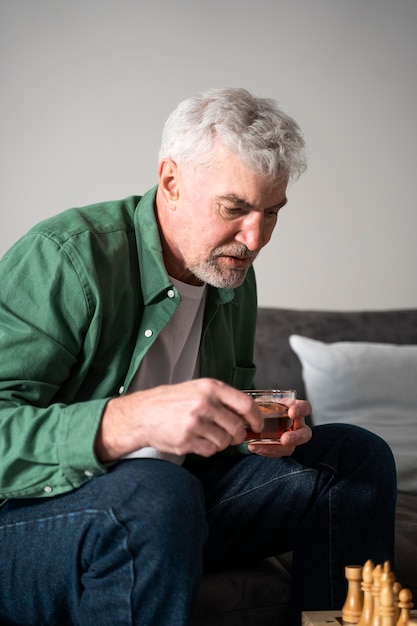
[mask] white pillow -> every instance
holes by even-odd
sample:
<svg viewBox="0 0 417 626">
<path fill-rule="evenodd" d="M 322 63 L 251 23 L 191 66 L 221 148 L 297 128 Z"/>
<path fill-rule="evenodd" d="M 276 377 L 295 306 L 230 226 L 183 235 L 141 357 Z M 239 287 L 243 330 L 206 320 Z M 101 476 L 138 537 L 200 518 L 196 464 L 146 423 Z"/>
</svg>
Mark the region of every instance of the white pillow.
<svg viewBox="0 0 417 626">
<path fill-rule="evenodd" d="M 292 348 L 301 361 L 307 396 L 312 405 L 314 424 L 341 422 L 359 425 L 381 436 L 391 446 L 397 465 L 398 489 L 405 491 L 417 492 L 417 346 L 351 342 L 326 343 L 297 335 L 291 335 L 289 339 Z"/>
</svg>

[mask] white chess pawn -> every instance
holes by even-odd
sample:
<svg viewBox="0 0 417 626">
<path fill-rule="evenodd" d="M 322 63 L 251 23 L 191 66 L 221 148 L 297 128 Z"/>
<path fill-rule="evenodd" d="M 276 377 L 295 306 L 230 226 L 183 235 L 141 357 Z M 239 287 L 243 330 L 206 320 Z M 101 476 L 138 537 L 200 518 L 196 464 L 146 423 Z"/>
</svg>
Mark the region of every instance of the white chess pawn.
<svg viewBox="0 0 417 626">
<path fill-rule="evenodd" d="M 412 595 L 409 589 L 401 589 L 399 593 L 399 599 L 398 606 L 400 609 L 400 615 L 396 626 L 408 626 L 410 620 L 410 616 L 411 610 L 414 605 L 412 601 Z"/>
</svg>

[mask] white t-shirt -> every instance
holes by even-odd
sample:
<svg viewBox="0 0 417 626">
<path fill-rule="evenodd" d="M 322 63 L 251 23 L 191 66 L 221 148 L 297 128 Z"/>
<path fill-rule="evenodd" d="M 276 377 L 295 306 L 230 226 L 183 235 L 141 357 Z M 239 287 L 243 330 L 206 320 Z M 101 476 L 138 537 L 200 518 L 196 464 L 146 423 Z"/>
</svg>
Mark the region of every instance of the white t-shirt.
<svg viewBox="0 0 417 626">
<path fill-rule="evenodd" d="M 143 359 L 128 389 L 128 393 L 133 391 L 147 389 L 164 384 L 173 384 L 187 381 L 199 376 L 199 350 L 206 298 L 206 286 L 193 286 L 171 278 L 172 282 L 180 294 L 181 300 L 168 324 L 161 332 Z M 151 447 L 146 447 L 128 454 L 123 458 L 159 458 L 182 464 L 185 457 L 161 452 Z"/>
</svg>

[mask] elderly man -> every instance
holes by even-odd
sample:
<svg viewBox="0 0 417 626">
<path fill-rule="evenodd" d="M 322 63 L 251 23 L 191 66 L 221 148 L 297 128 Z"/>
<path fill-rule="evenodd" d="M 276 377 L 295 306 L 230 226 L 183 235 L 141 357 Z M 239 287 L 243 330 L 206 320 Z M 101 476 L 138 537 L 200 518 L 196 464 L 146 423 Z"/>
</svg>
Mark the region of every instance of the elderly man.
<svg viewBox="0 0 417 626">
<path fill-rule="evenodd" d="M 0 263 L 0 496 L 3 500 L 0 510 L 0 617 L 19 625 L 187 625 L 204 571 L 247 562 L 258 557 L 294 550 L 295 621 L 301 609 L 340 607 L 345 593 L 343 570 L 348 562 L 392 560 L 396 470 L 386 443 L 362 429 L 338 425 L 321 426 L 313 434 L 304 421 L 312 407 L 301 399 L 289 410 L 295 426 L 274 446 L 245 445 L 245 424 L 260 432 L 263 419 L 254 402 L 242 390 L 254 384 L 253 348 L 257 306 L 253 261 L 272 236 L 281 209 L 287 202 L 287 185 L 305 170 L 305 145 L 298 125 L 270 99 L 256 98 L 243 89 L 218 89 L 202 93 L 181 103 L 166 122 L 161 145 L 158 186 L 143 196 L 66 211 L 37 225 L 8 251 Z"/>
</svg>

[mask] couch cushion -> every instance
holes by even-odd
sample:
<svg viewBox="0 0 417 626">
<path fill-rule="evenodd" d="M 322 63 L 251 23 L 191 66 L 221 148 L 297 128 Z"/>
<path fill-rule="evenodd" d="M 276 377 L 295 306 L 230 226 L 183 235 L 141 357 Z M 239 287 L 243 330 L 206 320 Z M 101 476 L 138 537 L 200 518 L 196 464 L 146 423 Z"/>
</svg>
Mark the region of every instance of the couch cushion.
<svg viewBox="0 0 417 626">
<path fill-rule="evenodd" d="M 417 495 L 408 493 L 399 492 L 397 500 L 396 519 L 395 554 L 395 562 L 394 569 L 397 581 L 401 583 L 402 587 L 409 589 L 413 595 L 414 601 L 414 605 L 417 606 Z"/>
<path fill-rule="evenodd" d="M 291 620 L 291 562 L 287 554 L 282 557 L 273 557 L 262 560 L 249 566 L 232 569 L 225 572 L 208 573 L 204 575 L 199 596 L 188 626 L 240 626 L 244 624 L 248 626 L 265 626 L 288 625 Z"/>
<path fill-rule="evenodd" d="M 364 342 L 337 342 L 330 344 L 293 334 L 290 338 L 290 344 L 302 363 L 304 381 L 308 397 L 313 407 L 314 423 L 344 422 L 362 426 L 379 435 L 390 445 L 396 460 L 399 490 L 417 493 L 417 464 L 416 459 L 417 439 L 417 346 L 401 346 L 389 344 L 375 344 Z"/>
<path fill-rule="evenodd" d="M 278 308 L 259 308 L 258 313 L 254 358 L 257 368 L 255 383 L 257 388 L 295 388 L 299 398 L 305 398 L 306 394 L 301 371 L 301 363 L 289 345 L 289 336 L 294 333 L 327 342 L 346 341 L 379 342 L 398 344 L 417 344 L 417 313 L 416 309 L 373 311 L 351 311 L 345 312 L 333 311 L 305 310 Z"/>
</svg>

